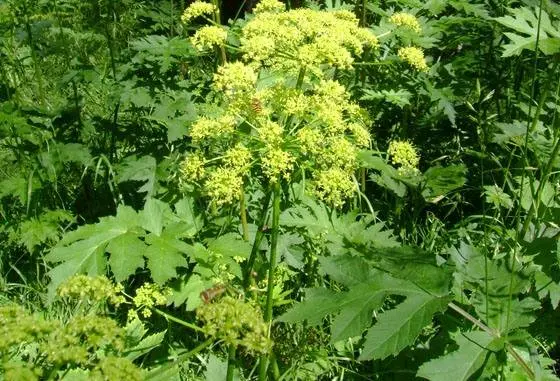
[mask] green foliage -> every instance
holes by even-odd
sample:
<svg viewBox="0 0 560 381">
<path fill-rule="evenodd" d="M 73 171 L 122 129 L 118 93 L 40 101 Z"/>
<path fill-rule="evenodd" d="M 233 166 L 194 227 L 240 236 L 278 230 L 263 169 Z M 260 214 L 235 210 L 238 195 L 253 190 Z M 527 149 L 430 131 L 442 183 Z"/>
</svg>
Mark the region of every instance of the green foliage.
<svg viewBox="0 0 560 381">
<path fill-rule="evenodd" d="M 85 0 L 0 1 L 0 306 L 0 379 L 12 380 L 312 380 L 415 380 L 556 380 L 558 376 L 560 303 L 559 110 L 560 6 L 549 1 L 394 0 L 380 3 L 347 0 L 285 5 L 274 0 L 246 3 L 238 16 L 229 13 L 237 4 L 224 4 L 220 12 L 209 2 Z"/>
</svg>

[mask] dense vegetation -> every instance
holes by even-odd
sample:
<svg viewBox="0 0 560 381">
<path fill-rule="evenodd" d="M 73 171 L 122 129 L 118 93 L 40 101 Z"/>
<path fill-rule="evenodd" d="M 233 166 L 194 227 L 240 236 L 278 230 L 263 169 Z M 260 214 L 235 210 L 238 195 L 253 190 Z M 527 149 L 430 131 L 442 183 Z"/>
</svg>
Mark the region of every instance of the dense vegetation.
<svg viewBox="0 0 560 381">
<path fill-rule="evenodd" d="M 454 380 L 557 380 L 560 373 L 560 116 L 560 6 L 550 0 L 338 0 L 297 4 L 266 0 L 234 6 L 230 3 L 166 0 L 0 0 L 0 379 L 7 380 Z"/>
</svg>

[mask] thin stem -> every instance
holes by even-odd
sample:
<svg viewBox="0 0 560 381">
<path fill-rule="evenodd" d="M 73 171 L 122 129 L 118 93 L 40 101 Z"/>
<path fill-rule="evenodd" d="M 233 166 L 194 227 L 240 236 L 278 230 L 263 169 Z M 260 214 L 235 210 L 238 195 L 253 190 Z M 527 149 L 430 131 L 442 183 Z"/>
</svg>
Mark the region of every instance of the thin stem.
<svg viewBox="0 0 560 381">
<path fill-rule="evenodd" d="M 272 318 L 273 302 L 274 277 L 276 265 L 279 232 L 280 206 L 280 183 L 276 182 L 274 185 L 273 194 L 273 205 L 272 226 L 271 243 L 268 276 L 266 306 L 264 316 L 264 321 L 269 324 L 269 336 L 270 334 L 270 326 Z M 259 381 L 265 381 L 267 372 L 268 364 L 270 359 L 269 355 L 264 355 L 260 357 L 259 370 Z"/>
<path fill-rule="evenodd" d="M 447 305 L 455 311 L 478 327 L 482 330 L 487 333 L 493 337 L 497 338 L 501 337 L 500 333 L 494 330 L 486 325 L 463 309 L 452 302 Z M 514 358 L 524 370 L 532 381 L 535 379 L 534 373 L 531 369 L 510 343 L 506 343 L 505 348 Z"/>
<path fill-rule="evenodd" d="M 201 328 L 195 325 L 173 316 L 157 308 L 153 308 L 153 311 L 169 320 L 199 332 L 203 332 L 205 331 Z"/>
<path fill-rule="evenodd" d="M 213 343 L 213 339 L 208 339 L 193 349 L 189 351 L 185 352 L 173 359 L 175 361 L 166 361 L 164 365 L 160 366 L 159 368 L 154 371 L 150 371 L 150 377 L 154 377 L 163 373 L 168 369 L 176 365 L 180 362 L 185 360 L 190 357 L 199 353 L 204 349 L 208 347 Z"/>
</svg>

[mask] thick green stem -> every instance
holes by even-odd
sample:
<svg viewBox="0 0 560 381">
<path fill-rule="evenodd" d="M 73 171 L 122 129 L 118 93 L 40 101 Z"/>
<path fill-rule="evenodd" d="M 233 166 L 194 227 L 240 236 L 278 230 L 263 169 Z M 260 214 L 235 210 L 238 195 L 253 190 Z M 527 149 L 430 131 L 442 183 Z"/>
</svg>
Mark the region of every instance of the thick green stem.
<svg viewBox="0 0 560 381">
<path fill-rule="evenodd" d="M 244 187 L 241 187 L 240 194 L 239 207 L 240 205 L 240 217 L 242 226 L 243 238 L 245 241 L 249 241 L 249 232 L 248 228 L 247 215 L 245 201 L 245 196 Z"/>
<path fill-rule="evenodd" d="M 235 365 L 236 351 L 236 347 L 232 344 L 230 344 L 228 354 L 228 363 L 227 368 L 226 381 L 233 381 L 234 375 Z"/>
<path fill-rule="evenodd" d="M 268 207 L 270 200 L 272 194 L 268 193 L 265 198 L 261 215 L 261 218 L 258 224 L 258 229 L 256 233 L 252 248 L 251 253 L 246 265 L 244 273 L 244 288 L 248 288 L 250 284 L 252 270 L 264 235 L 265 225 L 267 219 L 267 215 Z"/>
<path fill-rule="evenodd" d="M 274 278 L 277 256 L 278 238 L 279 234 L 280 204 L 280 190 L 281 190 L 279 182 L 274 184 L 273 195 L 273 209 L 272 224 L 271 243 L 268 276 L 267 293 L 266 304 L 264 316 L 264 321 L 269 324 L 269 336 L 270 334 L 270 325 L 272 320 L 273 300 Z M 264 355 L 260 357 L 259 370 L 259 381 L 265 381 L 270 357 L 270 355 Z"/>
<path fill-rule="evenodd" d="M 213 15 L 214 19 L 214 21 L 217 25 L 221 25 L 221 18 L 220 7 L 221 5 L 219 0 L 212 0 L 212 2 L 215 8 L 215 11 Z M 220 46 L 219 49 L 220 54 L 221 58 L 221 63 L 224 64 L 227 62 L 227 58 L 226 53 L 224 46 Z"/>
</svg>

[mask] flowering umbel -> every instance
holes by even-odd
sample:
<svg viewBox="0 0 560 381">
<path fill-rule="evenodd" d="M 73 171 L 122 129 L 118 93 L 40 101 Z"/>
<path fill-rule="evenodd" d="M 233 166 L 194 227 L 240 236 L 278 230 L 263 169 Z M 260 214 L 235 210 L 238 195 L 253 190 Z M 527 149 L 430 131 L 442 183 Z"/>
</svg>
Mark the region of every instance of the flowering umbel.
<svg viewBox="0 0 560 381">
<path fill-rule="evenodd" d="M 425 60 L 423 51 L 416 47 L 404 47 L 399 49 L 398 55 L 402 60 L 406 62 L 412 66 L 417 70 L 422 71 L 427 71 L 428 67 Z"/>
<path fill-rule="evenodd" d="M 393 14 L 390 18 L 390 22 L 394 23 L 395 25 L 411 29 L 412 30 L 417 33 L 421 32 L 421 27 L 419 21 L 414 15 L 407 13 L 402 12 L 398 12 Z"/>
<path fill-rule="evenodd" d="M 398 165 L 400 170 L 407 173 L 416 172 L 419 162 L 419 156 L 415 148 L 409 141 L 405 141 L 394 140 L 390 142 L 387 152 L 390 157 L 393 164 Z"/>
<path fill-rule="evenodd" d="M 221 110 L 216 116 L 203 115 L 190 127 L 190 138 L 199 149 L 186 156 L 180 167 L 180 181 L 199 186 L 214 206 L 219 207 L 234 203 L 241 199 L 245 181 L 258 177 L 265 185 L 292 181 L 296 175 L 302 173 L 310 180 L 316 196 L 335 207 L 342 207 L 355 191 L 353 173 L 358 168 L 357 155 L 360 150 L 369 148 L 371 140 L 368 130 L 369 119 L 357 104 L 353 102 L 345 87 L 333 78 L 329 68 L 350 69 L 356 57 L 361 55 L 367 47 L 376 48 L 377 40 L 370 30 L 359 27 L 357 18 L 349 11 L 326 12 L 308 9 L 284 10 L 284 5 L 276 0 L 265 0 L 256 7 L 255 15 L 241 28 L 240 42 L 244 60 L 223 63 L 214 75 L 212 88 L 216 91 Z"/>
</svg>

